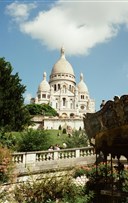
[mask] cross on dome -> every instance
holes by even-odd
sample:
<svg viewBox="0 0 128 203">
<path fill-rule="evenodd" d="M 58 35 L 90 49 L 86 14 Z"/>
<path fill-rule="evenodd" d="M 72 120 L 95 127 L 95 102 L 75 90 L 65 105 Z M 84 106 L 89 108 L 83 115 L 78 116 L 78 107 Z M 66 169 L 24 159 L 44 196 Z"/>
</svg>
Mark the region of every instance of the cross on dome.
<svg viewBox="0 0 128 203">
<path fill-rule="evenodd" d="M 81 73 L 80 76 L 80 81 L 83 81 L 83 73 Z"/>
<path fill-rule="evenodd" d="M 65 60 L 65 50 L 63 45 L 61 48 L 61 58 L 64 58 Z"/>
<path fill-rule="evenodd" d="M 47 75 L 45 71 L 43 74 L 43 80 L 46 80 L 46 77 Z"/>
</svg>

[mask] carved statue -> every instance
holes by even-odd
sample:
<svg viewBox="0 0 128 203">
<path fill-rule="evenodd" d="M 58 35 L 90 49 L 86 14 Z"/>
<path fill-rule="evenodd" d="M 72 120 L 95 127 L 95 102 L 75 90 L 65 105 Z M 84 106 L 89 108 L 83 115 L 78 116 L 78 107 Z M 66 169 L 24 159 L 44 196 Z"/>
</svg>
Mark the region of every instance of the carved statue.
<svg viewBox="0 0 128 203">
<path fill-rule="evenodd" d="M 113 157 L 123 155 L 128 159 L 128 108 L 128 95 L 124 95 L 119 98 L 118 96 L 115 96 L 113 101 L 108 101 L 104 104 L 100 110 L 95 113 L 87 113 L 84 118 L 84 124 L 85 130 L 90 140 L 95 137 L 95 148 L 97 152 L 103 151 L 102 152 L 107 156 L 110 152 L 111 153 Z"/>
</svg>

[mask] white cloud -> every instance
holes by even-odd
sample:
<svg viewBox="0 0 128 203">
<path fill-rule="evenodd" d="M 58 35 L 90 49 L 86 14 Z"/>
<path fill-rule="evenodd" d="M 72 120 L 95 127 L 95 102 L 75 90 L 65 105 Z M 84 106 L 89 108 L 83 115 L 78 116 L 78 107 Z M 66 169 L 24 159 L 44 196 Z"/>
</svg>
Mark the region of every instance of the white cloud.
<svg viewBox="0 0 128 203">
<path fill-rule="evenodd" d="M 19 24 L 21 32 L 30 35 L 34 39 L 39 40 L 42 44 L 46 46 L 50 49 L 59 49 L 63 44 L 66 50 L 66 53 L 71 54 L 88 54 L 89 50 L 97 44 L 99 43 L 103 43 L 109 40 L 113 37 L 117 35 L 121 24 L 128 25 L 128 2 L 112 2 L 108 1 L 108 2 L 104 1 L 92 2 L 87 1 L 83 2 L 82 1 L 78 2 L 79 1 L 70 2 L 58 1 L 52 8 L 47 11 L 40 11 L 35 19 L 26 21 Z M 16 3 L 19 9 L 21 4 Z M 16 12 L 14 8 L 16 6 L 13 6 L 13 13 Z M 10 5 L 10 15 L 11 13 L 11 4 Z M 27 10 L 25 13 L 29 12 Z M 15 15 L 12 16 L 15 17 Z"/>
<path fill-rule="evenodd" d="M 18 21 L 16 22 L 27 20 L 29 16 L 29 12 L 37 6 L 33 3 L 26 4 L 24 3 L 19 3 L 16 1 L 10 4 L 6 7 L 6 13 L 12 17 L 13 17 L 13 20 Z"/>
<path fill-rule="evenodd" d="M 26 104 L 30 103 L 30 98 L 31 100 L 32 96 L 30 93 L 26 93 L 24 96 L 24 103 Z"/>
</svg>

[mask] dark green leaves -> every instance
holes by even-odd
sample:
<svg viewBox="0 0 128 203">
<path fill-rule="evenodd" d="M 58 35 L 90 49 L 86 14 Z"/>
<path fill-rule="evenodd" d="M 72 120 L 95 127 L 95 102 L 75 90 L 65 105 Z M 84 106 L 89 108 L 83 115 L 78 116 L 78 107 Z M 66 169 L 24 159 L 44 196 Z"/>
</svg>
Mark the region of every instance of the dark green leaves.
<svg viewBox="0 0 128 203">
<path fill-rule="evenodd" d="M 0 129 L 3 128 L 4 128 L 5 131 L 19 131 L 25 128 L 27 124 L 27 122 L 30 123 L 30 116 L 27 110 L 24 105 L 24 101 L 23 94 L 24 93 L 26 88 L 25 86 L 21 84 L 21 80 L 18 75 L 18 73 L 14 74 L 12 74 L 13 69 L 10 63 L 5 61 L 5 59 L 4 58 L 0 58 Z"/>
</svg>

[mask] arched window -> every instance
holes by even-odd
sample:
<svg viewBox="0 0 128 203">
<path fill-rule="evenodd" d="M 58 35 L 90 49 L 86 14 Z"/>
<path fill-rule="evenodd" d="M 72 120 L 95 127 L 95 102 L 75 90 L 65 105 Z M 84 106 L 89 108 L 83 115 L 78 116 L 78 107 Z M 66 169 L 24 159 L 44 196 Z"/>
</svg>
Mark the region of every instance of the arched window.
<svg viewBox="0 0 128 203">
<path fill-rule="evenodd" d="M 72 86 L 72 92 L 74 92 L 74 86 Z"/>
<path fill-rule="evenodd" d="M 66 93 L 66 87 L 67 86 L 63 85 L 63 92 Z"/>
<path fill-rule="evenodd" d="M 81 99 L 84 99 L 84 95 L 81 95 Z"/>
<path fill-rule="evenodd" d="M 69 89 L 71 92 L 71 85 L 69 85 Z"/>
<path fill-rule="evenodd" d="M 66 106 L 66 98 L 63 98 L 63 106 Z"/>
<path fill-rule="evenodd" d="M 56 91 L 56 83 L 54 86 L 54 91 Z"/>
<path fill-rule="evenodd" d="M 60 88 L 60 84 L 58 84 L 58 91 Z"/>
<path fill-rule="evenodd" d="M 73 106 L 73 102 L 71 98 L 70 100 L 70 107 L 72 110 Z"/>
</svg>

